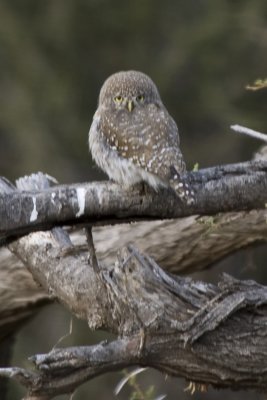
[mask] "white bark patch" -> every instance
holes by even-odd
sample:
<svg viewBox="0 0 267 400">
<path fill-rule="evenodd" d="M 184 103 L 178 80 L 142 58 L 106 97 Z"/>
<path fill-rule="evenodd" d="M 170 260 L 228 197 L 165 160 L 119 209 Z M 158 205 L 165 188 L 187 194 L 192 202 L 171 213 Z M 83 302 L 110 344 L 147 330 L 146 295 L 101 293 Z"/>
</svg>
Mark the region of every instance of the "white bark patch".
<svg viewBox="0 0 267 400">
<path fill-rule="evenodd" d="M 54 200 L 56 196 L 56 194 L 54 191 L 51 195 L 51 200 L 53 204 L 55 204 L 55 200 Z"/>
<path fill-rule="evenodd" d="M 101 187 L 97 187 L 97 191 L 96 192 L 98 200 L 100 206 L 102 206 L 103 202 L 103 196 L 105 195 L 105 191 L 104 189 L 103 191 Z"/>
<path fill-rule="evenodd" d="M 32 197 L 33 203 L 33 209 L 30 216 L 30 222 L 34 222 L 33 221 L 37 220 L 38 214 L 38 212 L 36 208 L 36 197 Z"/>
<path fill-rule="evenodd" d="M 77 213 L 76 212 L 76 217 L 79 217 L 84 214 L 85 206 L 85 198 L 86 190 L 83 188 L 78 188 L 76 189 L 78 205 L 79 209 Z"/>
</svg>

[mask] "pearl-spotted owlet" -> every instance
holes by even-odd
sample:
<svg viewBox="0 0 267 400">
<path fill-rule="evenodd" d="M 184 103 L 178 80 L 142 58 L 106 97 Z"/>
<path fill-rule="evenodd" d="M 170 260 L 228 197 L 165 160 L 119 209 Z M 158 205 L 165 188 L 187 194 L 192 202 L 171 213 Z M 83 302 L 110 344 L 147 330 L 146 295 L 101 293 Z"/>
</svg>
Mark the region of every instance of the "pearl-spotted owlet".
<svg viewBox="0 0 267 400">
<path fill-rule="evenodd" d="M 93 158 L 101 169 L 108 174 L 109 178 L 125 186 L 130 186 L 143 181 L 156 190 L 162 187 L 171 187 L 180 199 L 189 204 L 194 203 L 194 192 L 190 189 L 189 185 L 182 176 L 185 172 L 185 165 L 179 145 L 179 139 L 178 130 L 175 122 L 166 109 L 161 100 L 157 87 L 149 77 L 143 73 L 135 71 L 127 71 L 113 74 L 105 81 L 100 91 L 99 102 L 89 133 L 89 144 Z"/>
</svg>

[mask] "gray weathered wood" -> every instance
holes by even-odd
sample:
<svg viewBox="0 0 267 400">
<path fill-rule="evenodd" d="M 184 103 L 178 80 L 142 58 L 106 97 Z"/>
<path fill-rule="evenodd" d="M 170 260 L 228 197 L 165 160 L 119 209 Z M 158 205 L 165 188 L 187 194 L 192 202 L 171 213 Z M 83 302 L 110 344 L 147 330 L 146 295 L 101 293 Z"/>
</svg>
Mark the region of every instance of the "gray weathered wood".
<svg viewBox="0 0 267 400">
<path fill-rule="evenodd" d="M 31 270 L 35 277 L 52 292 L 78 317 L 87 319 L 88 325 L 93 328 L 103 328 L 117 334 L 123 338 L 110 343 L 87 347 L 54 350 L 48 354 L 34 356 L 32 360 L 38 368 L 37 372 L 23 370 L 11 369 L 0 370 L 0 374 L 12 376 L 26 385 L 31 395 L 53 397 L 61 393 L 68 393 L 83 382 L 105 372 L 111 371 L 131 365 L 149 366 L 171 375 L 184 377 L 197 383 L 235 389 L 254 389 L 266 391 L 267 387 L 267 336 L 266 332 L 267 310 L 267 288 L 250 281 L 241 282 L 225 276 L 217 286 L 185 278 L 180 278 L 166 274 L 151 258 L 140 254 L 135 248 L 123 249 L 115 266 L 101 267 L 98 273 L 85 255 L 78 255 L 72 270 L 73 257 L 66 249 L 62 252 L 59 240 L 52 233 L 31 233 L 29 240 L 25 237 L 12 244 L 13 250 L 31 265 Z M 53 261 L 47 265 L 47 256 L 58 259 L 57 271 Z M 38 256 L 32 254 L 38 244 Z M 73 271 L 79 267 L 74 277 Z"/>
<path fill-rule="evenodd" d="M 55 225 L 71 225 L 79 223 L 108 224 L 120 221 L 128 221 L 183 217 L 196 214 L 207 215 L 215 214 L 219 212 L 247 210 L 258 208 L 264 208 L 267 198 L 267 162 L 261 161 L 253 161 L 245 163 L 221 166 L 195 172 L 188 173 L 188 178 L 191 182 L 196 194 L 197 199 L 195 205 L 187 206 L 179 201 L 171 191 L 165 190 L 157 193 L 152 190 L 146 190 L 144 195 L 140 195 L 140 187 L 126 191 L 116 183 L 104 182 L 79 184 L 49 188 L 45 187 L 41 190 L 27 191 L 13 191 L 1 193 L 0 185 L 0 238 L 3 242 L 16 236 L 38 230 L 50 229 Z"/>
</svg>

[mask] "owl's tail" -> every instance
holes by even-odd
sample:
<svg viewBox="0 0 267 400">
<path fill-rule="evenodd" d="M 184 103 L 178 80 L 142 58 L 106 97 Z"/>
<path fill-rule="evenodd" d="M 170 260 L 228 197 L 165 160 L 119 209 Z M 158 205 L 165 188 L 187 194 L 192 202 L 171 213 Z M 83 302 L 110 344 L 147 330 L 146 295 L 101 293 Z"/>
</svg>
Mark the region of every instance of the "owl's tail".
<svg viewBox="0 0 267 400">
<path fill-rule="evenodd" d="M 191 205 L 195 203 L 195 194 L 194 190 L 190 187 L 190 183 L 177 172 L 175 168 L 172 167 L 171 170 L 170 187 L 174 190 L 176 194 L 182 201 L 188 205 Z"/>
</svg>

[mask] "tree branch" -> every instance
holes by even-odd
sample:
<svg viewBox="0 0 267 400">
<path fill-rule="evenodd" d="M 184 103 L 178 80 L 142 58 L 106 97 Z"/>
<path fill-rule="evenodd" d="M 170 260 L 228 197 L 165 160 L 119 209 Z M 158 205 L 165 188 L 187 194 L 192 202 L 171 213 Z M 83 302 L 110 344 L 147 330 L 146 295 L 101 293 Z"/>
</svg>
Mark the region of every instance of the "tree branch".
<svg viewBox="0 0 267 400">
<path fill-rule="evenodd" d="M 142 251 L 152 256 L 164 269 L 174 273 L 188 274 L 211 267 L 213 263 L 240 249 L 256 243 L 266 242 L 267 236 L 267 209 L 257 210 L 221 213 L 213 217 L 196 215 L 180 219 L 140 222 L 132 224 L 124 224 L 102 227 L 95 227 L 93 231 L 96 250 L 99 259 L 103 260 L 106 264 L 114 263 L 119 248 L 128 245 L 133 242 Z M 75 248 L 86 249 L 84 236 L 81 232 L 77 232 L 71 235 Z"/>
<path fill-rule="evenodd" d="M 38 370 L 35 374 L 25 370 L 19 370 L 18 378 L 28 389 L 29 395 L 53 397 L 62 393 L 70 393 L 83 382 L 105 372 L 112 371 L 131 365 L 149 366 L 171 375 L 180 376 L 198 383 L 210 384 L 216 387 L 239 389 L 255 389 L 263 391 L 267 390 L 267 337 L 266 333 L 267 303 L 267 288 L 250 281 L 241 282 L 225 275 L 217 286 L 169 275 L 159 268 L 151 258 L 140 254 L 134 247 L 122 250 L 116 265 L 104 268 L 101 274 L 101 280 L 103 284 L 102 298 L 106 299 L 108 308 L 102 311 L 102 321 L 107 329 L 120 334 L 122 338 L 110 343 L 100 344 L 96 346 L 54 350 L 46 355 L 37 355 L 31 358 Z M 81 299 L 71 304 L 81 304 L 80 300 L 95 306 L 95 296 L 90 292 L 84 291 Z M 74 288 L 73 277 L 69 276 L 68 292 Z M 63 300 L 66 286 L 64 283 L 58 299 Z M 17 378 L 17 368 L 8 370 L 9 374 Z M 71 307 L 75 314 L 81 317 L 81 312 L 75 307 Z M 92 327 L 91 315 L 86 314 L 88 324 Z M 0 375 L 7 377 L 7 369 L 0 370 Z M 94 276 L 93 266 L 89 264 L 88 268 Z M 82 296 L 80 291 L 77 296 Z"/>
<path fill-rule="evenodd" d="M 240 133 L 245 134 L 247 135 L 263 141 L 266 142 L 267 142 L 267 134 L 259 132 L 243 126 L 237 124 L 235 125 L 231 125 L 230 128 L 236 132 Z"/>
<path fill-rule="evenodd" d="M 188 173 L 188 178 L 191 182 L 193 188 L 197 194 L 197 202 L 191 206 L 187 206 L 180 202 L 171 191 L 165 190 L 156 193 L 151 190 L 144 195 L 140 195 L 140 189 L 134 188 L 128 192 L 117 184 L 109 182 L 71 185 L 67 186 L 59 186 L 31 191 L 19 191 L 15 190 L 8 193 L 1 193 L 0 185 L 0 238 L 3 242 L 16 236 L 39 230 L 51 229 L 55 225 L 71 225 L 79 223 L 102 224 L 109 224 L 115 221 L 127 222 L 145 219 L 174 218 L 183 217 L 196 214 L 205 215 L 215 214 L 219 212 L 247 210 L 265 207 L 267 188 L 267 162 L 261 161 L 254 161 L 240 164 L 236 164 L 210 168 L 196 172 Z"/>
</svg>

